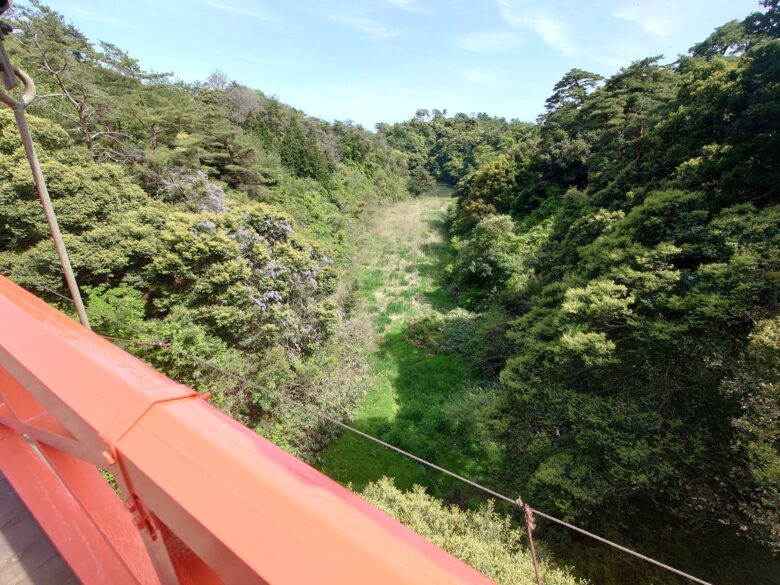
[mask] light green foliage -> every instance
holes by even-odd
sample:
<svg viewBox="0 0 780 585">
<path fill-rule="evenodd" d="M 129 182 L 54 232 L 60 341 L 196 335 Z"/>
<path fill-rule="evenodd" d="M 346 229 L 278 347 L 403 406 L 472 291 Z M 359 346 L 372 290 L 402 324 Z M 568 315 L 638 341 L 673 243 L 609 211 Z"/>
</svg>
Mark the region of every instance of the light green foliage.
<svg viewBox="0 0 780 585">
<path fill-rule="evenodd" d="M 574 330 L 563 332 L 560 338 L 560 345 L 563 354 L 572 354 L 582 361 L 585 366 L 605 365 L 610 362 L 616 346 L 603 332 L 581 331 Z"/>
<path fill-rule="evenodd" d="M 144 209 L 147 197 L 119 166 L 109 163 L 93 163 L 83 150 L 73 147 L 61 128 L 45 120 L 29 117 L 34 139 L 39 140 L 45 149 L 41 154 L 42 168 L 47 177 L 54 208 L 69 246 L 73 248 L 73 264 L 77 271 L 83 267 L 104 278 L 111 278 L 118 264 L 126 265 L 132 256 L 147 254 L 152 251 L 142 237 L 151 233 L 139 221 L 136 230 L 124 230 L 118 224 L 131 217 L 154 216 L 156 208 Z M 12 116 L 7 110 L 0 113 L 0 134 L 3 138 L 0 153 L 3 178 L 0 188 L 0 244 L 3 261 L 17 271 L 28 272 L 31 278 L 37 276 L 51 286 L 61 287 L 59 264 L 48 236 L 48 231 Z"/>
<path fill-rule="evenodd" d="M 515 232 L 515 224 L 508 215 L 490 215 L 477 224 L 467 240 L 453 240 L 453 247 L 457 254 L 449 270 L 454 274 L 453 286 L 459 291 L 459 295 L 466 304 L 472 304 L 498 292 L 520 268 L 521 241 Z"/>
<path fill-rule="evenodd" d="M 619 284 L 607 279 L 600 279 L 592 282 L 583 288 L 571 288 L 566 291 L 562 305 L 563 311 L 575 315 L 583 315 L 595 319 L 602 320 L 606 326 L 617 319 L 625 318 L 635 300 L 634 296 L 628 295 L 628 288 L 624 285 Z"/>
<path fill-rule="evenodd" d="M 430 354 L 445 353 L 455 354 L 469 361 L 474 369 L 492 378 L 503 365 L 510 350 L 510 346 L 506 339 L 507 322 L 507 314 L 499 305 L 490 305 L 485 313 L 477 313 L 459 308 L 447 312 L 431 311 L 422 312 L 411 320 L 405 332 L 406 341 Z M 482 393 L 483 398 L 488 393 Z"/>
<path fill-rule="evenodd" d="M 414 318 L 406 332 L 406 339 L 415 345 L 432 353 L 447 352 L 467 355 L 472 344 L 477 334 L 479 322 L 477 314 L 459 308 L 445 313 L 433 311 L 426 312 Z"/>
<path fill-rule="evenodd" d="M 530 554 L 523 544 L 524 537 L 507 516 L 497 512 L 491 502 L 475 510 L 464 510 L 455 506 L 446 506 L 439 500 L 428 495 L 422 487 L 414 486 L 411 490 L 404 492 L 395 487 L 390 479 L 385 478 L 369 485 L 359 494 L 365 499 L 390 515 L 414 531 L 470 565 L 501 585 L 533 585 L 536 581 Z M 555 567 L 548 562 L 546 551 L 537 544 L 537 551 L 544 583 L 551 585 L 586 583 L 571 576 L 567 571 Z"/>
<path fill-rule="evenodd" d="M 447 267 L 452 289 L 464 304 L 468 306 L 501 296 L 509 299 L 524 289 L 533 275 L 532 261 L 539 248 L 551 231 L 551 221 L 543 221 L 518 235 L 516 225 L 510 216 L 490 214 L 483 218 L 465 238 L 453 238 L 452 245 L 455 255 L 452 261 Z"/>
<path fill-rule="evenodd" d="M 367 208 L 407 196 L 406 159 L 378 136 L 350 123 L 329 123 L 311 118 L 273 99 L 215 74 L 204 85 L 173 82 L 168 74 L 148 74 L 135 60 L 111 43 L 93 44 L 56 12 L 35 1 L 16 12 L 15 33 L 7 42 L 14 60 L 34 76 L 40 95 L 28 117 L 77 278 L 86 291 L 96 329 L 116 337 L 164 339 L 165 345 L 128 345 L 133 352 L 182 382 L 214 391 L 214 401 L 227 412 L 267 433 L 288 441 L 290 449 L 309 454 L 325 442 L 312 439 L 321 425 L 309 418 L 289 414 L 279 402 L 170 349 L 188 350 L 240 375 L 270 384 L 275 391 L 296 391 L 306 403 L 326 404 L 334 416 L 347 417 L 364 391 L 356 384 L 343 384 L 343 393 L 323 392 L 314 366 L 341 354 L 328 340 L 340 328 L 343 312 L 336 297 L 339 274 L 353 250 Z M 13 119 L 6 109 L 0 115 L 0 263 L 18 273 L 23 284 L 39 283 L 64 292 L 60 271 Z"/>
<path fill-rule="evenodd" d="M 378 129 L 390 145 L 406 154 L 410 171 L 415 178 L 426 170 L 434 179 L 454 185 L 510 148 L 513 143 L 528 130 L 529 125 L 514 120 L 508 121 L 502 118 L 493 118 L 483 113 L 472 116 L 460 113 L 448 118 L 436 109 L 431 117 L 426 110 L 420 110 L 415 118 L 407 122 L 390 125 L 380 124 Z"/>
<path fill-rule="evenodd" d="M 122 286 L 108 289 L 104 286 L 100 287 L 88 287 L 81 287 L 88 301 L 88 307 L 87 311 L 91 327 L 105 335 L 113 337 L 135 339 L 141 333 L 147 333 L 148 329 L 144 319 L 146 306 L 146 302 L 140 292 L 128 286 Z"/>
</svg>

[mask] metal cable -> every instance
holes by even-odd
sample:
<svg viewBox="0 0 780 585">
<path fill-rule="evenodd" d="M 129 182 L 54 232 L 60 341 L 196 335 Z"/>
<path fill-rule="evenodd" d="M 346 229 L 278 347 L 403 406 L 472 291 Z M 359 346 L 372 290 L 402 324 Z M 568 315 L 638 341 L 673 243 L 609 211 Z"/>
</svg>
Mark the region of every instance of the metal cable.
<svg viewBox="0 0 780 585">
<path fill-rule="evenodd" d="M 3 61 L 2 65 L 5 89 L 9 90 L 17 85 L 16 76 L 22 81 L 24 86 L 24 93 L 17 101 L 9 95 L 0 91 L 0 101 L 12 109 L 32 174 L 35 185 L 61 266 L 63 274 L 69 289 L 80 321 L 86 328 L 91 329 L 81 295 L 48 190 L 25 114 L 27 106 L 35 99 L 36 89 L 32 78 L 20 68 L 12 66 L 3 47 L 3 40 L 5 33 L 4 23 L 0 23 L 0 57 Z"/>
<path fill-rule="evenodd" d="M 158 340 L 143 340 L 104 336 L 106 340 L 138 344 L 171 351 L 187 357 L 220 373 L 231 377 L 251 387 L 275 397 L 284 402 L 346 430 L 365 438 L 399 454 L 466 484 L 496 499 L 517 507 L 522 511 L 526 507 L 534 514 L 612 547 L 696 583 L 703 585 L 713 585 L 708 582 L 579 527 L 543 512 L 523 503 L 521 499 L 513 499 L 385 441 L 340 421 L 319 410 L 300 403 L 295 400 L 276 391 L 270 390 L 229 370 L 225 370 L 211 361 L 175 347 L 169 342 Z M 121 322 L 108 315 L 99 313 L 102 317 L 142 335 L 147 335 L 139 329 Z M 43 285 L 32 283 L 34 286 L 72 303 L 72 299 Z M 20 278 L 24 278 L 7 268 L 0 266 L 0 271 Z"/>
<path fill-rule="evenodd" d="M 569 523 L 533 508 L 532 511 L 539 516 L 565 527 L 589 537 L 613 547 L 623 552 L 638 558 L 697 583 L 704 585 L 712 585 L 712 584 L 654 559 L 637 552 Z"/>
</svg>

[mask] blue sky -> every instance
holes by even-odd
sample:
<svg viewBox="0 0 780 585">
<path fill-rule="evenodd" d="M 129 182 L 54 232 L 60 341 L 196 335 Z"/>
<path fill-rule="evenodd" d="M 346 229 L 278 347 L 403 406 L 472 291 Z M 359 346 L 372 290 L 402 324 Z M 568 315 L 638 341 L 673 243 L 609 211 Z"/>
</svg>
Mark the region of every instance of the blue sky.
<svg viewBox="0 0 780 585">
<path fill-rule="evenodd" d="M 321 119 L 350 119 L 371 128 L 379 121 L 392 122 L 410 118 L 419 107 L 446 109 L 450 112 L 480 112 L 532 121 L 541 111 L 554 83 L 570 68 L 577 67 L 608 75 L 637 58 L 663 53 L 671 61 L 728 19 L 741 18 L 758 8 L 758 0 L 359 0 L 165 0 L 51 0 L 47 2 L 94 40 L 106 40 L 121 46 L 150 70 L 172 72 L 185 81 L 203 80 L 217 67 L 237 81 L 279 97 L 283 101 Z"/>
</svg>

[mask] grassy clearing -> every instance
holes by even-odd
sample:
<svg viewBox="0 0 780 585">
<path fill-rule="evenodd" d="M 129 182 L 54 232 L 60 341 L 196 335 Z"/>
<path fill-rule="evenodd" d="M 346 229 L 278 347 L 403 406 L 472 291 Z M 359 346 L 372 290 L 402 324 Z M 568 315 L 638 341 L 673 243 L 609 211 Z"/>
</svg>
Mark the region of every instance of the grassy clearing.
<svg viewBox="0 0 780 585">
<path fill-rule="evenodd" d="M 478 475 L 489 457 L 449 411 L 474 389 L 479 382 L 463 359 L 450 354 L 428 355 L 405 340 L 406 325 L 416 314 L 431 309 L 448 310 L 454 305 L 442 286 L 440 275 L 446 249 L 443 230 L 449 191 L 440 188 L 435 192 L 381 211 L 372 230 L 373 238 L 361 255 L 355 279 L 361 301 L 354 311 L 354 317 L 371 323 L 375 340 L 370 358 L 373 383 L 351 421 L 356 427 L 458 472 Z M 350 433 L 345 433 L 320 457 L 319 468 L 338 481 L 359 488 L 384 476 L 392 477 L 399 488 L 407 489 L 416 484 L 424 485 L 432 494 L 458 499 L 466 496 L 446 477 L 433 473 L 393 452 Z"/>
</svg>

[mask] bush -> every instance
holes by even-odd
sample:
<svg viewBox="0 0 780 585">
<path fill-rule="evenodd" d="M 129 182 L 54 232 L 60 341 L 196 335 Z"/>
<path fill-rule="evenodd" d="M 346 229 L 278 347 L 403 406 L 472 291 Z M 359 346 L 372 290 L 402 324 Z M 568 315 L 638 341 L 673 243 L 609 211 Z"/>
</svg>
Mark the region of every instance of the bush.
<svg viewBox="0 0 780 585">
<path fill-rule="evenodd" d="M 529 552 L 520 543 L 524 537 L 518 529 L 514 528 L 509 517 L 496 512 L 492 502 L 477 510 L 463 510 L 455 506 L 446 506 L 439 500 L 428 495 L 422 487 L 416 485 L 411 491 L 403 492 L 396 488 L 391 479 L 385 478 L 369 485 L 361 492 L 362 497 L 417 533 L 473 567 L 501 585 L 535 585 L 534 571 Z M 565 585 L 581 583 L 565 570 L 552 565 L 544 549 L 537 544 L 537 554 L 540 560 L 542 576 L 546 585 Z"/>
<path fill-rule="evenodd" d="M 472 351 L 479 321 L 479 315 L 460 308 L 447 313 L 429 312 L 417 317 L 411 322 L 406 332 L 407 341 L 430 353 L 455 353 L 467 355 Z"/>
</svg>

